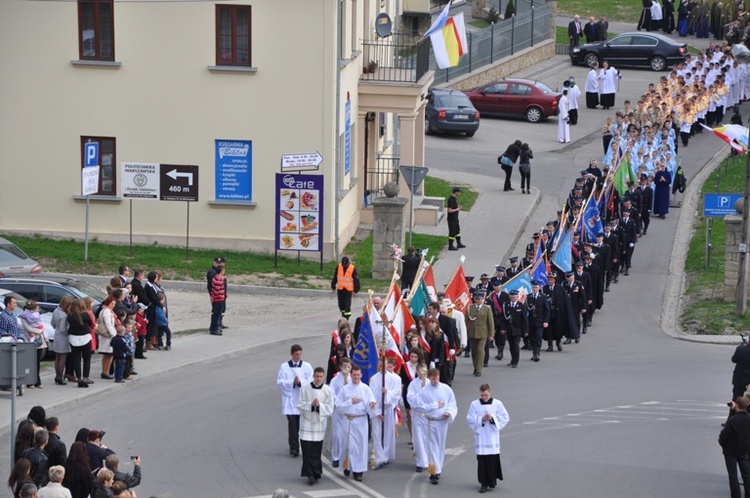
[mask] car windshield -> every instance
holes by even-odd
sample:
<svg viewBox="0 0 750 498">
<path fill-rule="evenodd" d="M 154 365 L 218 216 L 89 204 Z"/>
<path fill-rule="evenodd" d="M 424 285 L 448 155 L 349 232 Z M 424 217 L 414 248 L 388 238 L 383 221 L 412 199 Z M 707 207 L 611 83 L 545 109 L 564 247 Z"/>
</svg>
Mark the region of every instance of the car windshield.
<svg viewBox="0 0 750 498">
<path fill-rule="evenodd" d="M 551 94 L 556 93 L 543 83 L 539 82 L 535 83 L 536 88 L 540 90 L 545 94 Z"/>
<path fill-rule="evenodd" d="M 452 93 L 438 96 L 438 99 L 440 106 L 448 108 L 467 107 L 472 107 L 471 101 L 464 94 L 458 93 Z"/>
<path fill-rule="evenodd" d="M 103 302 L 107 295 L 103 292 L 94 286 L 86 282 L 81 281 L 69 282 L 64 285 L 74 288 L 88 296 L 92 297 L 98 302 Z"/>
<path fill-rule="evenodd" d="M 0 244 L 0 259 L 5 259 L 2 257 L 8 254 L 16 258 L 24 260 L 29 258 L 20 248 L 13 244 Z"/>
</svg>

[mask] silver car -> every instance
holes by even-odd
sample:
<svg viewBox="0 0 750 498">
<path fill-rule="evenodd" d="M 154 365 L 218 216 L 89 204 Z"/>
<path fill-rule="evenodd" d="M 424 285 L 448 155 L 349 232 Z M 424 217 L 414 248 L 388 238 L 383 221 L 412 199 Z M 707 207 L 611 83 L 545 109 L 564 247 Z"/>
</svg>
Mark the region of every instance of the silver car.
<svg viewBox="0 0 750 498">
<path fill-rule="evenodd" d="M 41 272 L 41 266 L 27 255 L 17 246 L 8 240 L 0 237 L 0 276 L 11 274 L 36 274 Z"/>
</svg>

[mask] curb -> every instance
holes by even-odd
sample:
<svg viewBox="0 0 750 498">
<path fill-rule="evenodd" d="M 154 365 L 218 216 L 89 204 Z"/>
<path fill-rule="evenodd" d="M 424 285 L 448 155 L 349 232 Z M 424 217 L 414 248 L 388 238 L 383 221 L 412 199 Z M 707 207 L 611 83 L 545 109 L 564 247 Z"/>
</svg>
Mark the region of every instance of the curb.
<svg viewBox="0 0 750 498">
<path fill-rule="evenodd" d="M 540 202 L 541 198 L 540 191 L 536 188 L 532 189 L 536 191 L 533 194 L 533 202 L 529 207 L 524 215 L 521 227 L 514 235 L 512 241 L 509 245 L 509 247 L 503 255 L 502 261 L 505 261 L 509 259 L 514 251 L 527 226 L 530 219 Z"/>
<path fill-rule="evenodd" d="M 678 323 L 683 303 L 683 294 L 685 286 L 685 264 L 692 234 L 696 208 L 701 196 L 701 188 L 711 173 L 719 167 L 723 159 L 730 150 L 730 146 L 723 146 L 713 157 L 695 176 L 687 187 L 680 213 L 672 254 L 670 259 L 669 270 L 665 291 L 661 321 L 662 330 L 676 339 L 697 343 L 727 345 L 739 345 L 739 339 L 735 336 L 697 335 L 684 333 L 680 328 Z"/>
</svg>

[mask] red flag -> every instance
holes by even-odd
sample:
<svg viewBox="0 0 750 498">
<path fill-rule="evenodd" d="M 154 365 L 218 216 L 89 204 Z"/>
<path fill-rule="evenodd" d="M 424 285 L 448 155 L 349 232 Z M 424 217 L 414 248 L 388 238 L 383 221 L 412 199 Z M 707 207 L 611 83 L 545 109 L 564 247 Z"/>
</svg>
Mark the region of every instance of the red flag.
<svg viewBox="0 0 750 498">
<path fill-rule="evenodd" d="M 458 311 L 464 313 L 470 304 L 470 290 L 465 277 L 465 273 L 461 263 L 445 289 L 445 297 L 451 300 Z"/>
<path fill-rule="evenodd" d="M 432 266 L 428 264 L 423 276 L 423 280 L 424 282 L 431 300 L 432 302 L 437 301 L 437 294 L 435 280 Z"/>
</svg>

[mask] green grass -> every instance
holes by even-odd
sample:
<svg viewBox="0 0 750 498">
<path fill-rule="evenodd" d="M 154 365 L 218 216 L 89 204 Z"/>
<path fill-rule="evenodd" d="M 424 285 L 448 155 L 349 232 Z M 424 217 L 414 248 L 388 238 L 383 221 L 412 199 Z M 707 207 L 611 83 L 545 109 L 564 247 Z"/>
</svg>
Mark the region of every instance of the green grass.
<svg viewBox="0 0 750 498">
<path fill-rule="evenodd" d="M 590 15 L 594 15 L 597 20 L 604 14 L 610 22 L 616 21 L 623 22 L 637 22 L 643 7 L 641 2 L 635 0 L 623 1 L 601 0 L 558 0 L 558 16 L 568 17 L 572 18 L 576 14 L 580 15 L 581 20 L 585 25 Z"/>
<path fill-rule="evenodd" d="M 469 23 L 469 24 L 478 28 L 483 29 L 488 27 L 491 25 L 486 20 L 482 19 L 476 19 L 470 22 Z"/>
<path fill-rule="evenodd" d="M 571 42 L 568 36 L 567 26 L 556 26 L 556 44 L 563 44 L 567 45 Z M 608 32 L 608 39 L 610 39 L 617 35 L 617 33 Z M 585 37 L 582 38 L 582 43 L 585 42 Z"/>
<path fill-rule="evenodd" d="M 689 329 L 701 334 L 734 334 L 747 329 L 747 319 L 735 315 L 735 302 L 724 302 L 722 297 L 724 281 L 725 255 L 725 224 L 722 218 L 713 218 L 709 240 L 711 245 L 709 267 L 705 266 L 706 221 L 702 215 L 703 207 L 701 200 L 698 207 L 694 223 L 695 232 L 690 242 L 685 268 L 687 279 L 685 291 L 685 300 L 681 322 L 684 329 Z M 742 192 L 744 188 L 745 170 L 745 157 L 727 158 L 718 169 L 711 174 L 702 187 L 702 193 L 727 192 Z"/>
<path fill-rule="evenodd" d="M 447 199 L 452 193 L 452 188 L 456 185 L 441 179 L 427 176 L 424 181 L 424 195 L 431 197 L 443 197 L 445 206 L 447 203 Z M 470 188 L 468 185 L 460 184 L 461 192 L 458 197 L 458 201 L 461 206 L 463 211 L 470 211 L 479 196 L 479 193 Z"/>
</svg>

